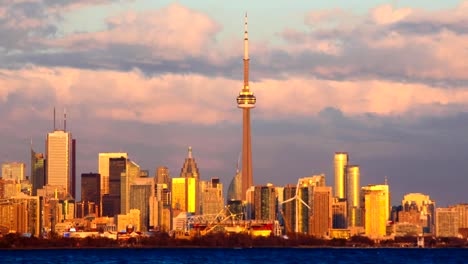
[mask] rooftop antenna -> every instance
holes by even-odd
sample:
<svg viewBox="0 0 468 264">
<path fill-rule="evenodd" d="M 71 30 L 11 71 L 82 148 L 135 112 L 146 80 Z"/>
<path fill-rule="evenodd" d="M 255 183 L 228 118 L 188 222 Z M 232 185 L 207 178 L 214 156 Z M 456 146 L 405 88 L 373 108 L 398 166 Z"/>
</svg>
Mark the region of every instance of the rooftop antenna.
<svg viewBox="0 0 468 264">
<path fill-rule="evenodd" d="M 55 132 L 56 129 L 56 110 L 54 106 L 53 113 L 53 123 L 54 121 L 53 126 Z"/>
<path fill-rule="evenodd" d="M 386 175 L 384 178 L 384 184 L 387 185 L 388 185 L 388 179 Z"/>
<path fill-rule="evenodd" d="M 66 110 L 64 107 L 64 132 L 66 132 Z"/>
</svg>

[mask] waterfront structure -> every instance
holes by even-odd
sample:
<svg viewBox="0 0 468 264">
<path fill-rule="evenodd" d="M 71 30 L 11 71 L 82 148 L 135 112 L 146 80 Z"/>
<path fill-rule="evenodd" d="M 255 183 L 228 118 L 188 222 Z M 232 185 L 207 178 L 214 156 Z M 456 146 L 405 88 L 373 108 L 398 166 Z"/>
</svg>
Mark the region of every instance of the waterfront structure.
<svg viewBox="0 0 468 264">
<path fill-rule="evenodd" d="M 46 162 L 45 157 L 43 153 L 36 153 L 31 147 L 31 172 L 30 176 L 32 187 L 32 195 L 37 195 L 37 189 L 42 188 L 46 183 L 46 176 L 45 178 L 46 173 L 45 168 Z"/>
<path fill-rule="evenodd" d="M 95 209 L 98 208 L 101 203 L 101 197 L 100 192 L 101 188 L 100 186 L 101 178 L 99 173 L 82 173 L 81 176 L 81 204 L 76 208 L 81 208 L 82 215 L 95 214 L 97 217 L 100 211 Z"/>
<path fill-rule="evenodd" d="M 361 226 L 361 211 L 360 200 L 361 202 L 360 195 L 360 167 L 357 165 L 347 165 L 346 170 L 347 170 L 346 177 L 346 194 L 347 216 L 347 226 L 352 227 Z"/>
<path fill-rule="evenodd" d="M 172 208 L 178 212 L 188 212 L 198 214 L 199 212 L 199 171 L 196 163 L 192 153 L 192 149 L 190 146 L 188 149 L 188 155 L 183 165 L 181 170 L 180 177 L 176 178 L 172 178 L 172 184 L 171 188 L 172 198 Z"/>
<path fill-rule="evenodd" d="M 209 181 L 200 181 L 201 207 L 200 213 L 204 215 L 215 215 L 222 211 L 224 207 L 223 186 L 219 179 L 220 178 L 213 178 Z"/>
<path fill-rule="evenodd" d="M 248 38 L 248 24 L 247 15 L 245 16 L 244 31 L 244 82 L 243 87 L 237 99 L 238 107 L 242 109 L 243 113 L 243 133 L 242 156 L 242 170 L 241 187 L 242 200 L 245 201 L 246 199 L 246 192 L 253 184 L 252 159 L 251 139 L 250 116 L 250 109 L 255 107 L 256 99 L 253 93 L 250 89 L 249 84 L 249 61 Z"/>
<path fill-rule="evenodd" d="M 7 180 L 13 180 L 18 183 L 22 182 L 25 178 L 26 164 L 21 162 L 8 162 L 2 164 L 2 179 Z"/>
<path fill-rule="evenodd" d="M 311 210 L 312 211 L 310 219 L 309 228 L 309 234 L 316 237 L 328 237 L 330 230 L 332 227 L 332 188 L 328 186 L 317 186 L 313 188 L 313 195 Z"/>
<path fill-rule="evenodd" d="M 336 152 L 334 156 L 334 172 L 335 190 L 335 194 L 334 196 L 342 199 L 347 197 L 346 196 L 346 177 L 348 161 L 348 153 L 344 152 Z"/>
<path fill-rule="evenodd" d="M 362 196 L 364 200 L 364 220 L 365 233 L 367 237 L 374 238 L 381 238 L 386 236 L 386 229 L 387 221 L 389 218 L 389 190 L 388 185 L 371 185 L 365 186 L 361 188 L 362 192 Z"/>
<path fill-rule="evenodd" d="M 72 148 L 71 144 L 72 138 L 71 133 L 63 130 L 56 130 L 47 134 L 46 145 L 46 155 L 47 159 L 46 174 L 46 184 L 56 186 L 63 186 L 66 190 L 67 193 L 72 193 L 71 166 L 71 158 Z"/>
</svg>

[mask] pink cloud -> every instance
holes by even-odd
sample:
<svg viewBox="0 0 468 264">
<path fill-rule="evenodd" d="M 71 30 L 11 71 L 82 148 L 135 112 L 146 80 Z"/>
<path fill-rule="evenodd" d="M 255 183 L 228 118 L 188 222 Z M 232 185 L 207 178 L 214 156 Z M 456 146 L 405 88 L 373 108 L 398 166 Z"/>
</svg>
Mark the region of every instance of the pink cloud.
<svg viewBox="0 0 468 264">
<path fill-rule="evenodd" d="M 389 24 L 397 22 L 403 20 L 410 15 L 414 11 L 410 8 L 402 8 L 396 9 L 392 7 L 393 6 L 386 4 L 388 5 L 383 5 L 376 8 L 371 11 L 371 16 L 374 22 L 378 24 Z"/>
<path fill-rule="evenodd" d="M 84 50 L 97 48 L 101 49 L 105 48 L 109 45 L 140 45 L 152 49 L 154 57 L 168 59 L 181 59 L 188 56 L 201 56 L 208 52 L 214 42 L 215 34 L 221 30 L 220 25 L 215 22 L 206 15 L 190 9 L 178 4 L 172 4 L 164 8 L 142 12 L 128 11 L 113 17 L 108 18 L 107 22 L 108 26 L 107 30 L 98 32 L 80 33 L 67 36 L 61 39 L 56 39 L 48 41 L 49 44 L 68 49 L 77 49 Z"/>
<path fill-rule="evenodd" d="M 211 124 L 225 121 L 240 122 L 240 113 L 235 104 L 241 81 L 222 78 L 212 78 L 195 74 L 178 75 L 174 74 L 167 74 L 155 77 L 147 77 L 138 71 L 125 72 L 84 70 L 67 68 L 51 68 L 31 67 L 18 70 L 0 70 L 0 98 L 5 102 L 14 94 L 22 99 L 14 108 L 34 107 L 33 100 L 51 100 L 43 94 L 54 94 L 57 102 L 51 101 L 51 105 L 59 103 L 71 109 L 79 109 L 83 107 L 96 117 L 120 120 L 133 120 L 146 123 L 177 122 L 204 124 Z M 257 96 L 257 107 L 253 112 L 257 119 L 271 119 L 307 116 L 314 116 L 326 107 L 335 107 L 347 114 L 356 115 L 370 112 L 382 115 L 399 115 L 405 113 L 415 113 L 422 114 L 437 110 L 440 105 L 458 105 L 452 111 L 468 110 L 468 87 L 455 90 L 420 84 L 373 80 L 338 81 L 309 79 L 297 77 L 291 77 L 284 80 L 266 79 L 252 83 L 251 87 Z M 36 114 L 48 116 L 49 112 Z"/>
</svg>

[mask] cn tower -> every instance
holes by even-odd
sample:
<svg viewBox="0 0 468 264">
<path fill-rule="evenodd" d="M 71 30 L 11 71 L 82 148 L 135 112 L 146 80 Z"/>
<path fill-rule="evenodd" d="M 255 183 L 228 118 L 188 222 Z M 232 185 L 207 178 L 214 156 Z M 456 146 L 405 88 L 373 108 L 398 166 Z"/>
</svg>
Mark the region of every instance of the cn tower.
<svg viewBox="0 0 468 264">
<path fill-rule="evenodd" d="M 250 119 L 250 109 L 255 107 L 256 99 L 254 95 L 250 90 L 249 85 L 249 64 L 248 41 L 248 23 L 247 14 L 245 15 L 244 34 L 244 57 L 243 61 L 244 65 L 244 82 L 243 87 L 237 98 L 238 107 L 242 109 L 243 113 L 243 134 L 242 157 L 242 165 L 241 192 L 242 192 L 241 196 L 243 201 L 246 201 L 246 193 L 249 188 L 253 185 L 252 164 L 251 138 Z"/>
</svg>

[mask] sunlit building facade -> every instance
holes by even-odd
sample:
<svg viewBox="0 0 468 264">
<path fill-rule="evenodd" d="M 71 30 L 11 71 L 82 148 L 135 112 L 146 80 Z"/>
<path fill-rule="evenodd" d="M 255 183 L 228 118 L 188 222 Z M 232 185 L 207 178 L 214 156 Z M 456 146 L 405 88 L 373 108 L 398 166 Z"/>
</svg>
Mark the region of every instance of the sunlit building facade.
<svg viewBox="0 0 468 264">
<path fill-rule="evenodd" d="M 98 172 L 101 176 L 101 185 L 100 183 L 101 189 L 101 196 L 107 194 L 109 194 L 109 162 L 110 158 L 123 158 L 127 159 L 128 157 L 128 153 L 119 152 L 113 153 L 108 152 L 110 153 L 99 153 L 98 158 Z"/>
<path fill-rule="evenodd" d="M 183 164 L 179 178 L 172 178 L 172 206 L 173 210 L 177 210 L 179 212 L 186 212 L 198 214 L 200 209 L 199 201 L 200 197 L 199 190 L 199 177 L 200 177 L 198 168 L 194 158 L 193 157 L 192 149 L 190 146 L 188 149 L 188 155 Z"/>
<path fill-rule="evenodd" d="M 364 215 L 365 220 L 364 223 L 365 233 L 367 237 L 374 238 L 381 238 L 386 236 L 386 231 L 387 221 L 389 218 L 389 190 L 388 185 L 370 185 L 362 187 L 362 196 L 364 200 Z"/>
<path fill-rule="evenodd" d="M 72 148 L 71 144 L 72 140 L 71 133 L 65 131 L 59 130 L 55 131 L 47 134 L 46 147 L 47 164 L 46 169 L 46 184 L 57 186 L 62 186 L 66 188 L 67 193 L 72 193 L 71 168 L 71 152 Z"/>
<path fill-rule="evenodd" d="M 335 195 L 333 196 L 340 198 L 346 198 L 346 176 L 347 170 L 346 170 L 348 163 L 348 153 L 344 152 L 336 152 L 334 158 L 334 167 Z"/>
<path fill-rule="evenodd" d="M 416 225 L 420 227 L 422 232 L 426 233 L 434 233 L 435 223 L 435 202 L 430 199 L 429 195 L 418 193 L 410 193 L 405 195 L 402 201 L 402 210 L 398 214 L 398 222 L 405 223 L 410 223 Z"/>
<path fill-rule="evenodd" d="M 310 220 L 309 234 L 316 237 L 328 237 L 330 230 L 332 227 L 332 188 L 328 186 L 319 186 L 313 188 L 313 199 L 311 208 L 312 214 Z"/>
<path fill-rule="evenodd" d="M 6 163 L 2 163 L 2 178 L 5 180 L 13 180 L 17 182 L 17 183 L 21 182 L 26 179 L 25 178 L 26 164 L 21 162 L 10 162 Z"/>
<path fill-rule="evenodd" d="M 200 213 L 208 215 L 215 215 L 219 213 L 224 207 L 223 185 L 219 180 L 219 178 L 213 178 L 209 181 L 200 181 L 201 207 Z"/>
<path fill-rule="evenodd" d="M 347 215 L 347 226 L 352 227 L 361 226 L 361 209 L 360 200 L 361 202 L 360 195 L 360 167 L 357 165 L 349 165 L 345 168 L 347 169 L 346 180 L 346 193 Z"/>
<path fill-rule="evenodd" d="M 450 207 L 446 208 L 436 208 L 436 237 L 457 237 L 459 234 L 459 215 L 455 207 Z"/>
</svg>

